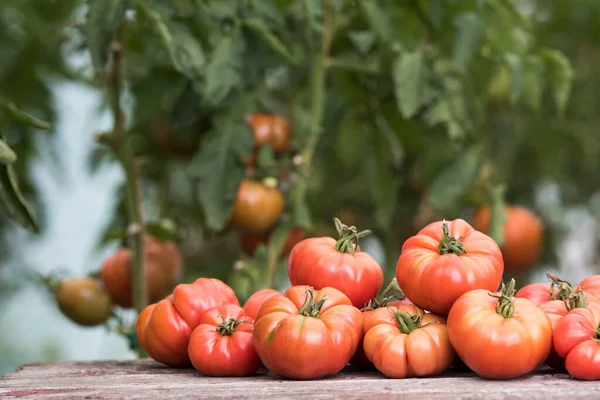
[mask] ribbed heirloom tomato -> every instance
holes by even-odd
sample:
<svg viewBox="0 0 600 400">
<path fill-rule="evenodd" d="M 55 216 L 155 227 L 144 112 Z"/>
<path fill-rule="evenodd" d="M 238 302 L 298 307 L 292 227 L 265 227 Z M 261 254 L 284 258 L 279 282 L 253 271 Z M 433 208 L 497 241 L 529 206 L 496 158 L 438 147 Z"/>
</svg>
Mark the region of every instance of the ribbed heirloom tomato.
<svg viewBox="0 0 600 400">
<path fill-rule="evenodd" d="M 203 374 L 209 376 L 247 376 L 255 373 L 261 363 L 252 343 L 252 334 L 254 323 L 253 319 L 247 317 L 243 309 L 236 305 L 228 304 L 211 309 L 203 315 L 198 326 L 193 331 L 190 338 L 188 349 L 189 356 L 193 366 Z"/>
<path fill-rule="evenodd" d="M 405 305 L 398 308 L 394 307 L 379 308 L 371 313 L 364 322 L 366 333 L 364 339 L 364 350 L 368 358 L 382 374 L 390 378 L 400 378 L 435 375 L 442 373 L 451 365 L 455 357 L 455 353 L 449 340 L 444 318 L 431 314 L 425 314 L 413 305 Z"/>
<path fill-rule="evenodd" d="M 596 380 L 600 379 L 600 306 L 594 305 L 587 308 L 578 308 L 571 311 L 557 322 L 554 331 L 553 341 L 555 350 L 558 355 L 565 359 L 565 365 L 568 372 L 576 378 L 586 380 Z"/>
<path fill-rule="evenodd" d="M 308 286 L 293 286 L 287 290 L 283 296 L 272 297 L 263 303 L 256 320 L 253 335 L 254 346 L 264 365 L 273 372 L 285 377 L 295 379 L 315 379 L 335 374 L 342 370 L 355 352 L 362 333 L 362 319 L 361 312 L 353 306 L 347 296 L 335 288 L 327 287 L 316 291 Z"/>
<path fill-rule="evenodd" d="M 282 296 L 283 294 L 277 290 L 271 289 L 264 289 L 256 292 L 249 297 L 245 303 L 243 307 L 244 312 L 249 318 L 256 319 L 259 310 L 263 303 L 268 299 L 275 296 Z"/>
<path fill-rule="evenodd" d="M 552 327 L 545 313 L 527 299 L 513 298 L 515 281 L 511 280 L 507 286 L 503 285 L 501 292 L 493 294 L 486 290 L 479 289 L 470 291 L 461 296 L 453 305 L 447 319 L 449 338 L 457 354 L 468 367 L 480 376 L 491 379 L 507 379 L 514 378 L 527 374 L 546 360 L 552 347 Z"/>
<path fill-rule="evenodd" d="M 496 291 L 501 283 L 503 271 L 502 255 L 495 241 L 481 232 L 475 230 L 461 218 L 450 222 L 442 221 L 431 223 L 405 242 L 396 269 L 396 277 L 404 293 L 415 305 L 438 315 L 447 315 L 454 301 L 467 291 L 475 289 L 484 289 L 490 291 Z"/>
<path fill-rule="evenodd" d="M 596 298 L 600 298 L 600 275 L 592 275 L 582 280 L 578 286 L 577 290 L 581 290 L 596 297 Z"/>
<path fill-rule="evenodd" d="M 224 304 L 233 304 L 239 306 L 239 302 L 231 288 L 218 279 L 206 278 L 200 278 L 191 284 L 178 284 L 174 290 L 173 294 L 157 303 L 150 305 L 143 310 L 138 317 L 136 325 L 137 338 L 148 355 L 157 361 L 173 367 L 187 366 L 191 363 L 188 354 L 188 343 L 192 332 L 199 324 L 204 314 L 211 309 Z"/>
<path fill-rule="evenodd" d="M 284 209 L 284 199 L 281 192 L 276 186 L 276 182 L 267 178 L 264 183 L 246 180 L 242 182 L 238 191 L 230 222 L 230 226 L 241 231 L 258 233 L 267 231 L 273 227 L 279 219 Z"/>
<path fill-rule="evenodd" d="M 569 282 L 562 280 L 555 275 L 547 271 L 547 277 L 552 283 L 548 284 L 536 283 L 529 284 L 521 288 L 514 296 L 518 298 L 524 298 L 529 300 L 538 306 L 543 303 L 553 300 L 566 300 L 574 292 L 574 288 Z"/>
<path fill-rule="evenodd" d="M 288 273 L 291 285 L 308 285 L 318 289 L 326 287 L 332 287 L 338 289 L 348 296 L 355 307 L 362 308 L 368 301 L 376 296 L 383 284 L 383 272 L 379 264 L 368 254 L 361 251 L 357 241 L 371 232 L 369 231 L 358 232 L 355 227 L 349 227 L 342 224 L 337 218 L 333 220 L 340 237 L 337 241 L 333 238 L 327 237 L 308 238 L 298 243 L 291 251 L 288 260 Z"/>
</svg>

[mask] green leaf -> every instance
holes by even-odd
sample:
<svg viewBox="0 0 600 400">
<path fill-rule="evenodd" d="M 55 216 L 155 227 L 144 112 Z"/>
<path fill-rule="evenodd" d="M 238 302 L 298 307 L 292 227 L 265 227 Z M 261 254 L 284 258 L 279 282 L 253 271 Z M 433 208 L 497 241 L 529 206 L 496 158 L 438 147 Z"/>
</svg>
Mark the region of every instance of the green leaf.
<svg viewBox="0 0 600 400">
<path fill-rule="evenodd" d="M 525 73 L 525 66 L 523 61 L 521 57 L 515 54 L 506 54 L 505 59 L 510 75 L 509 104 L 513 106 L 516 105 L 522 94 L 524 85 Z"/>
<path fill-rule="evenodd" d="M 437 211 L 443 212 L 456 207 L 459 203 L 461 198 L 472 186 L 478 177 L 478 173 L 482 160 L 481 158 L 482 154 L 480 146 L 474 145 L 465 152 L 461 154 L 436 177 L 429 188 L 427 199 L 427 204 Z"/>
<path fill-rule="evenodd" d="M 145 227 L 146 232 L 156 238 L 162 241 L 176 241 L 182 239 L 182 235 L 174 221 L 166 218 L 154 223 L 147 223 Z"/>
<path fill-rule="evenodd" d="M 362 55 L 368 54 L 374 46 L 376 38 L 375 34 L 371 31 L 352 31 L 347 34 L 350 40 L 358 52 Z"/>
<path fill-rule="evenodd" d="M 291 196 L 292 202 L 292 219 L 294 226 L 301 227 L 307 229 L 311 229 L 311 212 L 306 200 L 307 179 L 301 176 L 295 181 L 295 182 L 292 188 L 292 192 Z"/>
<path fill-rule="evenodd" d="M 0 167 L 0 207 L 12 220 L 20 225 L 24 228 L 32 232 L 39 233 L 39 227 L 34 215 L 27 202 L 21 193 L 15 171 L 11 165 L 4 165 Z"/>
<path fill-rule="evenodd" d="M 488 186 L 487 189 L 491 207 L 491 212 L 490 221 L 488 229 L 488 235 L 495 240 L 499 247 L 502 247 L 504 243 L 504 225 L 506 221 L 505 201 L 504 199 L 506 188 L 503 184 L 492 186 Z"/>
<path fill-rule="evenodd" d="M 266 44 L 270 46 L 273 51 L 285 59 L 290 64 L 294 65 L 297 61 L 279 38 L 273 33 L 271 31 L 263 21 L 257 18 L 244 19 L 244 25 L 260 37 Z"/>
<path fill-rule="evenodd" d="M 14 104 L 0 99 L 0 110 L 3 114 L 7 116 L 10 122 L 15 123 L 19 125 L 37 128 L 40 129 L 47 130 L 51 128 L 51 124 L 47 122 L 40 120 L 35 117 L 28 114 L 21 110 Z"/>
<path fill-rule="evenodd" d="M 210 228 L 219 231 L 225 227 L 230 217 L 238 190 L 245 173 L 245 167 L 239 160 L 240 156 L 250 154 L 254 143 L 252 133 L 249 127 L 245 122 L 241 113 L 237 112 L 235 116 L 224 114 L 216 117 L 213 125 L 215 129 L 202 139 L 201 150 L 195 157 L 190 166 L 190 175 L 198 179 L 198 196 L 204 211 L 207 224 Z"/>
<path fill-rule="evenodd" d="M 387 142 L 387 146 L 390 152 L 392 164 L 396 167 L 399 167 L 403 161 L 405 156 L 404 149 L 399 137 L 390 126 L 383 116 L 379 114 L 377 114 L 374 121 L 377 129 L 383 136 Z"/>
<path fill-rule="evenodd" d="M 229 94 L 229 93 L 242 85 L 243 56 L 245 51 L 245 43 L 242 35 L 240 31 L 236 29 L 229 34 L 221 35 L 219 34 L 213 37 L 214 48 L 206 68 L 204 79 L 203 96 L 206 102 L 211 105 L 219 105 Z"/>
<path fill-rule="evenodd" d="M 14 163 L 17 159 L 17 155 L 16 154 L 4 140 L 0 138 L 0 164 L 5 165 Z"/>
<path fill-rule="evenodd" d="M 550 49 L 546 49 L 540 52 L 541 56 L 546 60 L 549 74 L 548 79 L 553 92 L 554 99 L 559 115 L 563 116 L 565 112 L 567 104 L 569 98 L 574 77 L 574 71 L 569 61 L 563 53 L 557 50 Z"/>
<path fill-rule="evenodd" d="M 394 63 L 393 68 L 394 90 L 399 110 L 405 119 L 413 117 L 420 109 L 424 102 L 424 92 L 426 87 L 428 70 L 425 60 L 425 56 L 421 50 L 404 53 L 397 57 Z"/>
<path fill-rule="evenodd" d="M 369 143 L 369 133 L 366 131 L 363 116 L 353 113 L 341 121 L 337 135 L 335 150 L 336 157 L 344 167 L 349 168 L 356 167 L 363 164 L 364 150 Z"/>
<path fill-rule="evenodd" d="M 127 7 L 127 1 L 119 0 L 92 0 L 87 2 L 88 6 L 85 28 L 87 39 L 87 46 L 90 52 L 93 66 L 98 71 L 103 71 L 108 62 L 113 38 L 125 16 L 125 12 Z"/>
<path fill-rule="evenodd" d="M 532 57 L 527 64 L 524 77 L 523 97 L 527 105 L 538 112 L 541 107 L 542 98 L 545 85 L 544 77 L 545 67 L 541 60 L 537 57 Z"/>
<path fill-rule="evenodd" d="M 382 134 L 378 134 L 370 136 L 370 150 L 366 155 L 368 162 L 366 163 L 369 189 L 373 197 L 374 212 L 375 220 L 379 228 L 387 232 L 393 227 L 395 220 L 394 216 L 395 214 L 398 196 L 398 191 L 401 180 L 393 174 L 391 169 L 393 156 L 391 152 L 388 139 Z"/>
<path fill-rule="evenodd" d="M 368 23 L 383 43 L 391 44 L 395 42 L 396 40 L 392 22 L 388 11 L 385 6 L 382 5 L 379 0 L 359 0 L 359 5 Z"/>
<path fill-rule="evenodd" d="M 273 147 L 271 143 L 266 144 L 261 146 L 256 157 L 257 166 L 260 168 L 267 168 L 272 165 L 275 161 L 275 157 Z"/>
<path fill-rule="evenodd" d="M 323 0 L 304 0 L 304 7 L 306 12 L 309 25 L 311 29 L 318 33 L 322 33 L 323 29 Z"/>
<path fill-rule="evenodd" d="M 481 42 L 484 32 L 484 26 L 477 14 L 470 12 L 465 12 L 460 14 L 455 18 L 454 23 L 458 31 L 458 33 L 454 45 L 454 59 L 459 71 L 463 72 L 467 71 Z"/>
</svg>

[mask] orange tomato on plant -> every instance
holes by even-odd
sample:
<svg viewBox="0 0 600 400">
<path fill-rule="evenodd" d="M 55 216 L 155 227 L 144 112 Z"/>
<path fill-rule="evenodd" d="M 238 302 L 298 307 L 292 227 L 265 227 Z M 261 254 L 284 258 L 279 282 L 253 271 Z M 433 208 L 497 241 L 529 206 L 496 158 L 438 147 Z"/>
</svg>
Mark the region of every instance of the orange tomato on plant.
<svg viewBox="0 0 600 400">
<path fill-rule="evenodd" d="M 483 289 L 494 292 L 501 283 L 503 271 L 502 255 L 495 241 L 484 234 L 474 229 L 461 218 L 450 222 L 442 221 L 431 223 L 405 242 L 396 269 L 396 277 L 405 295 L 418 307 L 439 315 L 447 315 L 454 302 L 463 294 L 474 289 Z"/>
<path fill-rule="evenodd" d="M 269 231 L 278 221 L 284 209 L 284 198 L 281 192 L 276 186 L 275 181 L 266 178 L 265 183 L 244 180 L 241 184 L 236 197 L 235 203 L 229 223 L 231 227 L 245 232 L 260 233 Z"/>
<path fill-rule="evenodd" d="M 273 146 L 273 152 L 281 152 L 287 150 L 292 138 L 292 131 L 290 125 L 285 118 L 277 114 L 259 113 L 247 115 L 246 120 L 253 130 L 255 145 L 255 149 L 269 143 Z"/>
<path fill-rule="evenodd" d="M 71 320 L 79 325 L 89 327 L 104 324 L 110 317 L 112 313 L 112 305 L 109 294 L 102 290 L 94 279 L 85 277 L 87 278 L 72 278 L 66 279 L 57 284 L 55 288 L 55 298 L 61 312 Z"/>
</svg>

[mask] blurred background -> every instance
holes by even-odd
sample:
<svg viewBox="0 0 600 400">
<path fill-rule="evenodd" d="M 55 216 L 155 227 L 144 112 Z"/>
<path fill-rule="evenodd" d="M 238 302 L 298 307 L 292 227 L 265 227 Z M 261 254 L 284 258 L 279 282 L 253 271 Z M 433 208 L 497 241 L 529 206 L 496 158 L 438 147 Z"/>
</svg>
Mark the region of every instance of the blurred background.
<svg viewBox="0 0 600 400">
<path fill-rule="evenodd" d="M 540 0 L 337 0 L 179 0 L 168 2 L 149 0 L 41 1 L 3 0 L 0 11 L 0 134 L 15 155 L 2 148 L 0 251 L 0 376 L 25 363 L 50 360 L 134 358 L 126 326 L 136 319 L 131 296 L 131 276 L 122 291 L 117 270 L 131 273 L 133 262 L 127 231 L 130 222 L 143 222 L 156 241 L 145 242 L 151 302 L 169 293 L 174 285 L 208 275 L 229 282 L 243 302 L 253 291 L 270 286 L 286 289 L 286 254 L 303 237 L 335 235 L 332 218 L 374 232 L 360 243 L 384 267 L 387 279 L 392 279 L 403 242 L 430 222 L 463 217 L 499 242 L 506 262 L 505 277 L 516 277 L 518 286 L 544 281 L 547 270 L 575 283 L 599 271 L 600 173 L 599 95 L 600 3 L 595 0 L 548 1 Z M 81 300 L 77 281 L 68 293 L 59 286 L 69 279 L 90 276 L 98 283 L 96 297 Z M 254 199 L 253 207 L 240 205 L 243 198 Z M 143 209 L 144 221 L 136 219 L 136 207 Z"/>
</svg>

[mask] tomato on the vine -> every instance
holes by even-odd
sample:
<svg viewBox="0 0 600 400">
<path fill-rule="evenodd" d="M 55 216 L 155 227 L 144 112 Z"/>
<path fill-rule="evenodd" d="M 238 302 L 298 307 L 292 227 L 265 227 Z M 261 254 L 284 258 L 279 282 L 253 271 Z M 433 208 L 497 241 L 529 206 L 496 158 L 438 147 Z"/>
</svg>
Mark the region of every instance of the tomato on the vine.
<svg viewBox="0 0 600 400">
<path fill-rule="evenodd" d="M 136 331 L 139 342 L 150 357 L 163 364 L 175 367 L 190 365 L 190 360 L 188 354 L 188 342 L 193 329 L 199 325 L 204 314 L 211 309 L 224 304 L 240 305 L 232 289 L 220 280 L 209 278 L 200 278 L 193 283 L 189 284 L 180 284 L 175 287 L 173 294 L 157 303 L 150 305 L 143 310 L 138 317 L 136 325 Z"/>
<path fill-rule="evenodd" d="M 289 122 L 283 117 L 277 114 L 257 113 L 247 115 L 246 121 L 252 128 L 256 147 L 260 147 L 268 143 L 272 145 L 274 152 L 281 152 L 287 150 L 292 138 L 292 132 Z"/>
<path fill-rule="evenodd" d="M 256 292 L 249 297 L 244 304 L 243 309 L 246 315 L 250 318 L 255 319 L 263 303 L 270 298 L 276 296 L 282 296 L 283 294 L 277 290 L 271 289 L 264 289 Z"/>
<path fill-rule="evenodd" d="M 555 324 L 554 331 L 553 342 L 556 353 L 565 360 L 565 366 L 568 372 L 573 376 L 579 379 L 588 380 L 596 380 L 600 379 L 600 307 L 596 300 L 594 303 L 585 308 L 577 308 L 570 311 Z"/>
<path fill-rule="evenodd" d="M 442 373 L 452 364 L 455 354 L 448 337 L 448 333 L 444 318 L 430 313 L 426 314 L 414 306 L 406 306 L 402 308 L 390 307 L 380 308 L 372 312 L 367 318 L 364 323 L 366 333 L 364 337 L 364 350 L 368 358 L 382 374 L 391 378 L 400 378 L 435 375 Z M 405 310 L 412 307 L 412 311 Z"/>
<path fill-rule="evenodd" d="M 203 315 L 198 326 L 193 331 L 189 341 L 188 352 L 192 365 L 203 374 L 209 376 L 247 376 L 255 373 L 261 364 L 260 360 L 253 346 L 252 339 L 254 320 L 246 316 L 244 311 L 241 307 L 231 304 L 225 304 L 212 309 Z"/>
<path fill-rule="evenodd" d="M 267 244 L 270 236 L 272 232 L 257 233 L 239 232 L 238 237 L 240 246 L 244 253 L 253 257 L 256 249 L 260 244 Z M 295 227 L 290 230 L 286 241 L 281 251 L 279 258 L 281 260 L 288 256 L 293 247 L 304 238 L 305 233 L 303 229 Z"/>
<path fill-rule="evenodd" d="M 276 224 L 284 210 L 284 198 L 281 192 L 271 180 L 265 180 L 265 183 L 244 180 L 241 184 L 237 194 L 232 214 L 230 220 L 230 226 L 241 231 L 259 233 L 268 231 Z"/>
<path fill-rule="evenodd" d="M 147 234 L 144 238 L 144 258 L 145 278 L 148 283 L 148 296 L 151 303 L 158 301 L 169 295 L 181 278 L 183 266 L 182 258 L 177 247 L 174 242 L 163 242 Z M 100 271 L 100 277 L 114 304 L 127 308 L 133 307 L 132 285 L 133 265 L 133 254 L 131 248 L 122 248 L 106 259 Z"/>
<path fill-rule="evenodd" d="M 348 296 L 355 307 L 362 308 L 368 301 L 376 296 L 383 284 L 383 270 L 373 257 L 361 251 L 358 245 L 358 240 L 371 232 L 369 231 L 358 232 L 355 227 L 349 227 L 343 224 L 336 218 L 335 225 L 340 237 L 337 241 L 330 237 L 323 237 L 309 238 L 300 242 L 291 250 L 288 260 L 288 273 L 291 285 L 308 285 L 318 289 L 326 287 L 332 287 L 338 289 Z"/>
<path fill-rule="evenodd" d="M 273 372 L 284 377 L 296 379 L 315 379 L 335 374 L 342 370 L 355 352 L 362 333 L 362 318 L 361 313 L 342 292 L 329 286 L 317 291 L 308 286 L 293 286 L 287 290 L 283 296 L 275 296 L 265 301 L 260 309 L 254 328 L 253 339 L 254 346 L 264 365 Z"/>
<path fill-rule="evenodd" d="M 514 297 L 514 279 L 507 285 L 498 293 L 491 294 L 488 290 L 479 289 L 470 291 L 462 295 L 453 305 L 447 319 L 449 338 L 456 352 L 468 367 L 482 377 L 493 379 L 507 379 L 514 378 L 527 374 L 546 360 L 552 348 L 552 327 L 545 313 L 529 300 Z"/>
<path fill-rule="evenodd" d="M 501 250 L 503 255 L 504 260 L 505 270 L 510 271 L 519 271 L 524 270 L 530 267 L 538 260 L 541 249 L 543 240 L 543 225 L 540 219 L 532 212 L 520 206 L 514 206 L 510 207 L 506 207 L 506 221 L 504 225 L 504 243 Z M 489 227 L 489 222 L 491 215 L 491 208 L 488 206 L 483 206 L 476 210 L 472 217 L 473 227 L 486 234 Z"/>
<path fill-rule="evenodd" d="M 94 279 L 85 277 L 87 278 L 72 278 L 66 279 L 59 283 L 56 289 L 55 298 L 59 308 L 64 315 L 77 324 L 84 326 L 95 326 L 103 324 L 109 319 L 112 313 L 112 305 L 109 294 L 102 290 Z"/>
<path fill-rule="evenodd" d="M 502 255 L 499 248 L 494 240 L 473 228 L 461 218 L 450 222 L 442 221 L 431 223 L 405 242 L 396 269 L 396 277 L 405 295 L 419 307 L 439 315 L 447 315 L 453 303 L 464 293 L 475 288 L 496 291 L 502 280 L 503 264 Z"/>
</svg>

